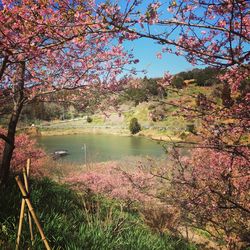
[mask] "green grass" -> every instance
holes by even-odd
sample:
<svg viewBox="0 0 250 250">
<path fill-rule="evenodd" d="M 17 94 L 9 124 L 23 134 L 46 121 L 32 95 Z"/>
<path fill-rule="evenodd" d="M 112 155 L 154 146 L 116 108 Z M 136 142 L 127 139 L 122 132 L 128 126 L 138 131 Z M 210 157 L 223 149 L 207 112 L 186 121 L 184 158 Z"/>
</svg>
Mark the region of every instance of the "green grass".
<svg viewBox="0 0 250 250">
<path fill-rule="evenodd" d="M 116 249 L 128 250 L 133 249 L 138 250 L 175 249 L 177 250 L 196 249 L 192 246 L 187 244 L 182 240 L 166 235 L 160 235 L 152 233 L 149 228 L 145 226 L 140 218 L 134 213 L 121 211 L 119 203 L 109 200 L 101 198 L 90 193 L 79 194 L 63 185 L 60 185 L 48 179 L 44 179 L 39 181 L 31 180 L 31 201 L 40 220 L 46 235 L 50 244 L 53 249 L 94 249 L 98 250 L 103 249 Z M 20 193 L 14 180 L 12 180 L 6 190 L 0 190 L 0 249 L 14 249 L 15 244 L 21 197 Z M 30 245 L 27 221 L 25 221 L 21 241 L 20 249 L 27 249 Z M 35 245 L 32 249 L 45 249 L 37 231 L 36 232 Z"/>
</svg>

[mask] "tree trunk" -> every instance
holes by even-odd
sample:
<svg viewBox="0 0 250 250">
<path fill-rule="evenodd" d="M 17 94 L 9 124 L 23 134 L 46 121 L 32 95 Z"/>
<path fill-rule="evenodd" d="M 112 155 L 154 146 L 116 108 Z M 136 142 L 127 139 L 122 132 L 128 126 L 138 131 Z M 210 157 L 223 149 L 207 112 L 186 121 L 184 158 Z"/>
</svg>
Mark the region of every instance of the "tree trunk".
<svg viewBox="0 0 250 250">
<path fill-rule="evenodd" d="M 8 126 L 7 137 L 8 141 L 5 142 L 0 169 L 0 184 L 3 185 L 7 183 L 10 171 L 10 167 L 11 159 L 13 154 L 15 142 L 15 137 L 17 124 L 23 107 L 24 99 L 24 82 L 25 66 L 25 62 L 20 62 L 17 66 L 16 75 L 15 80 L 13 86 L 13 104 L 14 102 L 13 108 Z"/>
</svg>

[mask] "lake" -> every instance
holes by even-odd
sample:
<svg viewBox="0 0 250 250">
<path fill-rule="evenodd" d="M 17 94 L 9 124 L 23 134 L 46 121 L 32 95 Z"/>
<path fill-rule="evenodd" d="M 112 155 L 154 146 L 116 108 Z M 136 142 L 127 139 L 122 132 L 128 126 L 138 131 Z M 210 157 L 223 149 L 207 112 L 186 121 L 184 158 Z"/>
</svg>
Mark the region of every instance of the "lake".
<svg viewBox="0 0 250 250">
<path fill-rule="evenodd" d="M 164 155 L 164 151 L 161 145 L 155 141 L 146 138 L 129 136 L 106 135 L 100 134 L 80 134 L 78 135 L 71 135 L 49 136 L 44 136 L 37 139 L 38 143 L 49 153 L 52 153 L 58 150 L 68 150 L 69 155 L 60 158 L 60 160 L 77 163 L 94 162 L 99 162 L 115 160 L 121 160 L 126 158 L 130 156 L 143 156 L 156 157 L 158 158 Z"/>
</svg>

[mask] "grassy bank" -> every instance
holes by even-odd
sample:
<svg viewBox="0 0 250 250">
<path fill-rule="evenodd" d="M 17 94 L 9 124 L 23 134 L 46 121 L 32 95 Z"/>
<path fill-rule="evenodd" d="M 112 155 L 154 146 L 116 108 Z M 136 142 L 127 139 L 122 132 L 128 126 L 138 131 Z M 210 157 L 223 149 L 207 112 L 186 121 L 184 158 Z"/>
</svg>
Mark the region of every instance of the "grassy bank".
<svg viewBox="0 0 250 250">
<path fill-rule="evenodd" d="M 32 133 L 32 129 L 26 127 L 25 132 L 33 136 L 51 136 L 63 135 L 86 134 L 106 134 L 124 136 L 131 136 L 131 133 L 128 128 L 129 125 L 119 124 L 121 125 L 115 124 L 109 124 L 97 125 L 93 123 L 89 124 L 85 122 L 81 120 L 67 120 L 63 122 L 59 121 L 55 121 L 48 123 L 45 125 L 42 124 L 38 126 L 38 133 Z M 163 124 L 159 124 L 158 126 L 151 126 L 146 125 L 142 126 L 142 131 L 132 136 L 140 136 L 162 141 L 177 141 L 181 140 L 179 133 L 173 133 L 174 129 L 168 128 L 166 130 Z M 23 128 L 19 131 L 24 130 Z"/>
<path fill-rule="evenodd" d="M 70 128 L 67 126 L 64 127 L 66 128 L 50 128 L 42 129 L 41 132 L 41 136 L 49 136 L 64 135 L 83 134 L 87 133 L 96 134 L 111 134 L 115 135 L 128 136 L 130 135 L 129 131 L 121 128 L 113 127 L 97 127 L 99 128 L 92 126 L 94 127 L 78 128 Z"/>
<path fill-rule="evenodd" d="M 131 211 L 121 211 L 119 203 L 114 201 L 98 197 L 89 192 L 83 194 L 79 194 L 65 186 L 58 184 L 47 179 L 31 181 L 31 200 L 43 227 L 50 244 L 53 249 L 94 249 L 98 250 L 103 249 L 133 249 L 137 250 L 154 249 L 195 249 L 193 246 L 189 245 L 182 240 L 166 235 L 160 235 L 152 233 L 143 223 L 136 213 Z M 21 198 L 20 192 L 18 191 L 16 183 L 12 180 L 7 190 L 0 192 L 0 249 L 14 249 L 17 229 Z M 30 245 L 27 222 L 26 220 L 23 230 L 20 249 L 27 249 Z M 36 233 L 34 249 L 45 249 L 37 232 Z"/>
<path fill-rule="evenodd" d="M 131 134 L 128 130 L 122 129 L 118 129 L 115 127 L 110 127 L 104 128 L 106 127 L 100 128 L 96 128 L 92 127 L 94 128 L 78 128 L 69 129 L 71 128 L 59 129 L 50 129 L 42 130 L 40 135 L 38 136 L 52 136 L 65 135 L 86 134 L 107 134 L 112 135 L 127 136 L 131 136 Z M 146 129 L 148 130 L 144 130 L 133 136 L 140 136 L 148 138 L 155 140 L 163 141 L 167 142 L 172 141 L 180 141 L 181 139 L 180 137 L 176 136 L 172 136 L 167 134 L 160 131 L 155 130 L 151 129 Z"/>
</svg>

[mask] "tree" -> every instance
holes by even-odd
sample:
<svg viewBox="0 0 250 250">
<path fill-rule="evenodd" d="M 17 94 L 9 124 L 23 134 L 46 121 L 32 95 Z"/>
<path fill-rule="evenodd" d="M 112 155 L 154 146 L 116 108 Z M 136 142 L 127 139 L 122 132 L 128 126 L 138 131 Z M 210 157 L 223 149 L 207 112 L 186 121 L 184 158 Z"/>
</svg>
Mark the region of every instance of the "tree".
<svg viewBox="0 0 250 250">
<path fill-rule="evenodd" d="M 142 83 L 144 86 L 144 87 L 148 93 L 150 95 L 157 96 L 158 94 L 158 85 L 156 80 L 151 78 L 149 79 L 146 77 L 145 76 Z"/>
<path fill-rule="evenodd" d="M 173 77 L 171 84 L 173 86 L 178 89 L 182 89 L 184 85 L 184 79 L 181 77 L 177 75 L 178 76 Z"/>
<path fill-rule="evenodd" d="M 143 102 L 147 102 L 148 100 L 147 92 L 145 88 L 131 87 L 125 91 L 126 99 L 133 101 L 134 101 L 135 105 L 135 106 L 139 105 L 139 103 Z"/>
<path fill-rule="evenodd" d="M 0 33 L 0 107 L 9 102 L 13 103 L 6 135 L 1 134 L 0 138 L 5 141 L 0 168 L 0 182 L 3 183 L 7 181 L 9 173 L 11 159 L 15 146 L 15 136 L 17 124 L 22 110 L 25 105 L 33 100 L 48 100 L 52 93 L 56 91 L 79 89 L 83 91 L 93 84 L 99 87 L 105 85 L 105 89 L 109 88 L 113 90 L 116 86 L 115 77 L 120 72 L 122 65 L 127 64 L 129 60 L 121 45 L 112 43 L 112 39 L 116 37 L 116 33 L 98 13 L 98 7 L 91 1 L 71 0 L 61 1 L 40 0 L 36 1 L 30 0 L 21 1 L 13 0 L 1 0 L 0 5 L 0 20 L 1 24 Z M 77 98 L 73 93 L 70 100 Z"/>
<path fill-rule="evenodd" d="M 141 127 L 137 119 L 138 118 L 133 118 L 130 120 L 129 129 L 131 133 L 131 134 L 135 134 L 139 132 L 140 130 L 141 132 Z"/>
<path fill-rule="evenodd" d="M 185 165 L 180 164 L 180 174 L 184 173 L 195 177 L 189 181 L 184 180 L 176 185 L 177 178 L 171 181 L 177 191 L 181 185 L 183 193 L 192 205 L 203 209 L 204 214 L 210 215 L 214 206 L 222 213 L 233 213 L 244 214 L 244 218 L 249 217 L 249 210 L 246 204 L 247 194 L 246 189 L 242 190 L 241 185 L 245 185 L 245 180 L 249 181 L 249 144 L 247 138 L 249 138 L 249 93 L 241 93 L 240 87 L 244 81 L 249 78 L 250 72 L 249 62 L 250 58 L 249 44 L 250 40 L 250 2 L 237 0 L 207 0 L 199 1 L 195 0 L 179 1 L 151 1 L 146 7 L 142 0 L 127 1 L 126 9 L 118 9 L 116 4 L 112 13 L 106 15 L 106 19 L 113 27 L 122 32 L 128 32 L 132 35 L 140 37 L 152 39 L 163 46 L 162 51 L 184 56 L 191 64 L 204 64 L 212 66 L 220 73 L 217 77 L 223 85 L 221 104 L 207 99 L 202 100 L 204 108 L 195 110 L 191 107 L 181 106 L 189 120 L 199 117 L 201 126 L 197 133 L 202 143 L 194 143 L 189 145 L 206 149 L 206 160 L 190 158 L 193 162 L 189 162 L 190 171 L 186 171 Z M 238 232 L 234 235 L 232 228 L 238 228 L 237 219 L 231 218 L 230 222 L 232 227 L 228 230 L 224 220 L 222 224 L 218 223 L 219 219 L 214 220 L 209 217 L 203 216 L 203 220 L 218 226 L 216 230 L 224 230 L 225 235 L 224 239 L 228 244 L 228 249 L 240 248 L 243 240 L 244 247 L 249 240 Z M 197 227 L 202 225 L 195 219 L 200 217 L 199 211 L 194 210 L 193 222 Z M 219 168 L 216 164 L 217 160 L 223 158 L 227 161 Z M 185 200 L 180 200 L 176 196 L 176 202 L 183 206 Z M 211 179 L 206 183 L 207 173 L 211 171 Z M 199 200 L 204 198 L 204 203 L 199 207 Z M 209 199 L 205 198 L 208 188 L 209 190 Z M 201 85 L 204 79 L 199 79 Z M 102 7 L 107 9 L 107 4 Z M 209 182 L 214 185 L 209 187 Z M 241 98 L 235 98 L 238 94 Z"/>
</svg>

